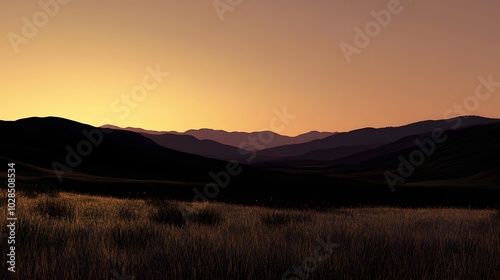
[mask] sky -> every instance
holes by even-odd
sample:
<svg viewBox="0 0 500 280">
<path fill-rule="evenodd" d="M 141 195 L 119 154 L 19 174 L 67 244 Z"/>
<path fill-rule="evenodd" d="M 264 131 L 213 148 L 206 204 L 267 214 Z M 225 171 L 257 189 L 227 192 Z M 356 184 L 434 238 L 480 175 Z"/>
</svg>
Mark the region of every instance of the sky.
<svg viewBox="0 0 500 280">
<path fill-rule="evenodd" d="M 105 123 L 163 131 L 208 128 L 236 131 L 273 130 L 272 121 L 280 111 L 294 116 L 275 132 L 286 135 L 295 135 L 309 131 L 347 131 L 363 127 L 396 126 L 427 119 L 439 119 L 466 114 L 500 118 L 500 87 L 491 85 L 500 80 L 500 2 L 496 0 L 463 1 L 385 0 L 277 0 L 273 1 L 255 0 L 143 0 L 139 1 L 121 0 L 52 0 L 30 1 L 0 0 L 0 82 L 0 120 L 13 120 L 34 116 L 58 116 L 97 126 Z M 481 83 L 479 77 L 490 81 L 490 85 L 480 87 L 481 99 L 474 94 Z"/>
</svg>

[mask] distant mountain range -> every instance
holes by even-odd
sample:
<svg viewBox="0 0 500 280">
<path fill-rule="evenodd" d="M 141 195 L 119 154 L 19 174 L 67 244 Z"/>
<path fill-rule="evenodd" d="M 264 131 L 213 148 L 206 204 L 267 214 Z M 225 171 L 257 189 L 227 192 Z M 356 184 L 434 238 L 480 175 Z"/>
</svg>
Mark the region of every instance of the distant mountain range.
<svg viewBox="0 0 500 280">
<path fill-rule="evenodd" d="M 108 125 L 103 127 L 137 132 L 163 146 L 175 150 L 221 160 L 233 160 L 252 164 L 264 162 L 298 162 L 333 161 L 376 148 L 409 136 L 430 133 L 435 129 L 450 130 L 500 122 L 500 120 L 474 116 L 455 118 L 447 120 L 429 120 L 398 127 L 374 128 L 365 128 L 341 133 L 311 132 L 294 137 L 284 136 L 273 133 L 273 140 L 270 144 L 260 143 L 271 147 L 264 149 L 248 149 L 249 145 L 245 145 L 245 149 L 238 148 L 239 144 L 233 145 L 225 143 L 234 143 L 238 140 L 248 143 L 250 138 L 258 139 L 260 132 L 230 132 L 206 129 L 198 130 L 189 130 L 184 133 L 150 131 L 137 128 L 120 128 Z M 229 137 L 223 142 L 216 139 L 223 139 Z M 294 142 L 296 144 L 284 144 Z"/>
<path fill-rule="evenodd" d="M 229 146 L 238 147 L 243 146 L 242 148 L 249 151 L 260 150 L 285 145 L 298 144 L 324 138 L 336 134 L 336 132 L 324 132 L 312 131 L 292 137 L 278 134 L 271 131 L 243 132 L 229 132 L 222 130 L 205 129 L 189 130 L 184 132 L 168 131 L 156 131 L 146 130 L 139 128 L 130 128 L 132 127 L 122 128 L 111 125 L 104 125 L 103 128 L 119 129 L 131 131 L 143 134 L 156 135 L 163 135 L 167 134 L 174 135 L 187 135 L 192 136 L 199 140 L 210 140 Z M 252 144 L 253 140 L 256 144 Z"/>
<path fill-rule="evenodd" d="M 399 127 L 368 128 L 335 134 L 319 139 L 326 134 L 310 133 L 292 141 L 314 140 L 296 144 L 290 144 L 254 151 L 240 149 L 231 145 L 187 134 L 155 132 L 133 129 L 98 128 L 61 118 L 29 118 L 16 121 L 0 121 L 0 165 L 15 162 L 18 167 L 17 177 L 20 183 L 46 184 L 72 190 L 111 194 L 144 193 L 192 199 L 194 188 L 203 191 L 210 190 L 214 199 L 234 201 L 261 201 L 287 203 L 306 201 L 327 201 L 336 205 L 380 204 L 417 205 L 500 205 L 500 120 L 472 116 L 441 120 L 420 122 Z M 200 137 L 220 137 L 230 135 L 235 136 L 226 142 L 233 143 L 246 137 L 259 137 L 257 133 L 233 133 L 213 131 L 202 136 L 191 130 Z M 446 137 L 446 141 L 432 144 L 432 152 L 427 154 L 418 143 L 429 143 L 436 128 Z M 387 180 L 388 172 L 399 177 L 395 193 L 391 193 Z M 408 161 L 417 154 L 426 154 L 418 165 L 408 167 Z M 409 176 L 401 175 L 401 165 L 412 169 Z M 220 186 L 216 189 L 207 187 L 208 182 Z M 0 175 L 6 175 L 4 170 L 0 170 Z M 275 136 L 280 139 L 294 138 Z"/>
</svg>

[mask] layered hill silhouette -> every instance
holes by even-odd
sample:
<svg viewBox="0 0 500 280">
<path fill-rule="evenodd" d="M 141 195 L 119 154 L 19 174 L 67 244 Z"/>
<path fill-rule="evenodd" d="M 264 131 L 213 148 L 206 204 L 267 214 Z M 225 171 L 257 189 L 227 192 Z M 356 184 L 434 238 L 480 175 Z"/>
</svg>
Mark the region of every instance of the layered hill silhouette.
<svg viewBox="0 0 500 280">
<path fill-rule="evenodd" d="M 18 167 L 19 182 L 35 182 L 84 191 L 111 193 L 137 192 L 146 191 L 189 199 L 194 197 L 193 188 L 204 189 L 208 183 L 219 185 L 218 192 L 222 194 L 213 195 L 218 199 L 226 198 L 250 200 L 256 197 L 260 198 L 278 195 L 303 197 L 314 194 L 300 193 L 304 185 L 314 184 L 317 190 L 329 191 L 351 184 L 350 180 L 326 178 L 322 176 L 296 174 L 292 175 L 280 172 L 268 171 L 249 166 L 228 167 L 228 162 L 176 151 L 159 145 L 150 139 L 138 133 L 122 130 L 102 129 L 60 118 L 48 117 L 46 118 L 31 118 L 14 121 L 0 121 L 0 163 L 5 166 L 9 162 L 14 162 Z M 229 170 L 240 170 L 241 174 L 231 175 Z M 232 186 L 225 189 L 221 190 L 228 185 Z"/>
<path fill-rule="evenodd" d="M 249 161 L 250 156 L 253 152 L 244 149 L 240 149 L 236 147 L 227 145 L 211 140 L 200 140 L 195 137 L 190 135 L 174 134 L 169 133 L 159 134 L 155 134 L 141 133 L 141 135 L 150 139 L 162 146 L 171 149 L 187 153 L 199 155 L 206 157 L 228 161 L 232 161 L 232 160 L 244 163 Z M 272 161 L 272 158 L 268 159 Z"/>
<path fill-rule="evenodd" d="M 486 125 L 475 126 L 457 130 L 446 131 L 444 143 L 432 143 L 432 134 L 425 134 L 404 138 L 388 145 L 333 162 L 333 165 L 327 167 L 321 172 L 351 174 L 358 178 L 365 176 L 372 179 L 380 177 L 380 172 L 390 172 L 400 176 L 402 163 L 404 174 L 411 173 L 408 177 L 402 176 L 406 185 L 433 186 L 459 186 L 492 188 L 500 190 L 500 122 Z M 424 160 L 420 160 L 416 153 L 424 154 Z M 412 164 L 412 152 L 414 158 L 413 162 L 423 163 L 419 165 Z M 406 166 L 413 166 L 413 172 Z M 414 144 L 418 140 L 419 145 Z"/>
<path fill-rule="evenodd" d="M 103 128 L 107 128 L 125 130 L 131 131 L 143 134 L 158 135 L 188 135 L 200 140 L 210 140 L 229 146 L 240 148 L 243 145 L 242 149 L 251 151 L 293 144 L 298 144 L 320 139 L 336 134 L 336 132 L 325 132 L 311 131 L 307 133 L 301 134 L 294 137 L 281 135 L 271 131 L 245 132 L 229 132 L 222 130 L 204 129 L 192 130 L 188 130 L 184 132 L 168 131 L 163 132 L 159 131 L 146 130 L 139 128 L 131 128 L 133 127 L 122 128 L 111 125 L 104 125 Z M 251 143 L 253 138 L 257 144 L 254 145 Z M 260 140 L 262 138 L 266 139 L 264 141 Z"/>
<path fill-rule="evenodd" d="M 496 123 L 473 126 L 455 130 L 448 130 L 443 132 L 442 143 L 434 142 L 432 132 L 404 137 L 394 142 L 331 161 L 319 160 L 295 160 L 260 163 L 259 166 L 266 167 L 270 169 L 283 170 L 289 169 L 295 172 L 304 172 L 312 174 L 333 175 L 341 174 L 346 177 L 368 182 L 387 183 L 387 178 L 383 175 L 390 173 L 400 186 L 458 186 L 474 188 L 479 187 L 496 189 L 500 190 L 500 123 Z"/>
<path fill-rule="evenodd" d="M 270 158 L 273 158 L 277 161 L 296 160 L 334 160 L 365 151 L 390 143 L 409 136 L 429 133 L 436 129 L 448 130 L 452 130 L 474 126 L 495 123 L 499 123 L 500 119 L 493 119 L 473 116 L 467 117 L 460 117 L 444 120 L 432 120 L 419 122 L 398 127 L 374 128 L 366 128 L 340 133 L 324 138 L 300 144 L 288 145 L 266 149 L 259 151 L 259 156 L 263 156 L 257 161 L 266 161 Z"/>
<path fill-rule="evenodd" d="M 427 121 L 397 128 L 365 129 L 344 133 L 297 145 L 291 145 L 260 151 L 255 154 L 270 153 L 280 161 L 263 161 L 252 166 L 244 164 L 229 163 L 224 159 L 235 147 L 209 140 L 200 140 L 190 135 L 160 134 L 147 134 L 118 129 L 98 128 L 61 118 L 49 117 L 0 122 L 0 163 L 5 166 L 9 162 L 16 162 L 18 183 L 48 184 L 60 188 L 84 192 L 94 192 L 112 195 L 138 193 L 177 197 L 183 199 L 193 199 L 195 189 L 206 191 L 209 182 L 208 193 L 209 199 L 224 200 L 241 203 L 261 203 L 285 205 L 310 203 L 336 205 L 391 205 L 414 206 L 437 205 L 471 205 L 492 207 L 499 204 L 500 144 L 500 124 L 498 120 L 474 117 L 437 121 Z M 400 174 L 401 158 L 408 159 L 414 151 L 420 149 L 414 140 L 427 141 L 436 127 L 444 130 L 447 140 L 439 144 L 407 177 Z M 404 179 L 397 184 L 395 193 L 391 192 L 385 176 L 389 172 Z M 326 150 L 335 151 L 335 158 L 328 156 L 317 159 L 300 156 L 317 153 L 319 158 Z M 317 149 L 300 154 L 318 144 Z M 163 147 L 167 145 L 175 145 L 175 149 Z M 229 170 L 240 170 L 232 175 Z M 296 156 L 275 156 L 287 154 Z"/>
<path fill-rule="evenodd" d="M 212 140 L 224 144 L 236 147 L 240 147 L 242 143 L 249 143 L 243 147 L 248 150 L 259 150 L 286 145 L 297 144 L 308 142 L 315 140 L 324 138 L 335 134 L 335 132 L 323 132 L 313 131 L 295 136 L 295 137 L 281 135 L 271 131 L 249 132 L 228 132 L 221 130 L 202 129 L 198 130 L 189 130 L 184 133 L 185 134 L 193 136 L 201 140 Z M 256 141 L 261 142 L 257 145 L 251 145 L 249 139 L 256 139 Z M 273 139 L 268 142 L 258 141 L 259 137 L 264 137 L 267 139 Z"/>
</svg>

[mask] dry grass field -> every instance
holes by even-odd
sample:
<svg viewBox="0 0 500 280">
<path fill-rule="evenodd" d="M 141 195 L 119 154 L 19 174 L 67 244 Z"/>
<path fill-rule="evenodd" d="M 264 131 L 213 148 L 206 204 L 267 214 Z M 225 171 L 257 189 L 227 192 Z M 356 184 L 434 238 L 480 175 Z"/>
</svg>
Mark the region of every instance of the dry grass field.
<svg viewBox="0 0 500 280">
<path fill-rule="evenodd" d="M 273 209 L 214 203 L 193 203 L 156 200 L 133 200 L 65 193 L 46 194 L 18 193 L 17 273 L 9 273 L 4 279 L 120 279 L 323 279 L 500 279 L 500 213 L 496 210 L 452 209 L 346 208 L 326 211 Z M 0 219 L 6 220 L 5 193 L 0 203 Z M 1 262 L 6 263 L 6 241 L 3 237 Z"/>
</svg>

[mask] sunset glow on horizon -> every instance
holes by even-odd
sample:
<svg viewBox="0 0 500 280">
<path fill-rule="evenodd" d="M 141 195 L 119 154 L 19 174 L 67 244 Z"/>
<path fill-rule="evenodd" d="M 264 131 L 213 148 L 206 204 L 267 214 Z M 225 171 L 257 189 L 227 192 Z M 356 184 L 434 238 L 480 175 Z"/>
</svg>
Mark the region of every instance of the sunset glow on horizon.
<svg viewBox="0 0 500 280">
<path fill-rule="evenodd" d="M 483 80 L 500 81 L 500 20 L 498 16 L 500 2 L 491 0 L 475 1 L 445 1 L 433 2 L 401 0 L 326 1 L 244 1 L 222 13 L 214 5 L 214 1 L 117 1 L 41 0 L 55 5 L 43 7 L 36 1 L 5 1 L 0 13 L 3 38 L 0 42 L 0 95 L 3 102 L 0 120 L 13 120 L 34 116 L 57 116 L 97 126 L 107 123 L 123 127 L 134 127 L 162 131 L 185 131 L 189 129 L 208 128 L 230 131 L 248 131 L 271 130 L 270 123 L 278 111 L 286 111 L 295 116 L 278 134 L 295 135 L 313 130 L 322 131 L 349 131 L 357 128 L 395 126 L 423 120 L 468 115 L 500 118 L 500 86 L 486 98 L 473 100 L 480 85 L 483 97 L 488 87 Z M 368 43 L 347 59 L 340 46 L 343 42 L 355 46 L 356 26 L 362 30 L 392 4 L 398 7 L 398 13 L 392 13 Z M 48 14 L 46 24 L 41 24 L 43 13 Z"/>
</svg>

